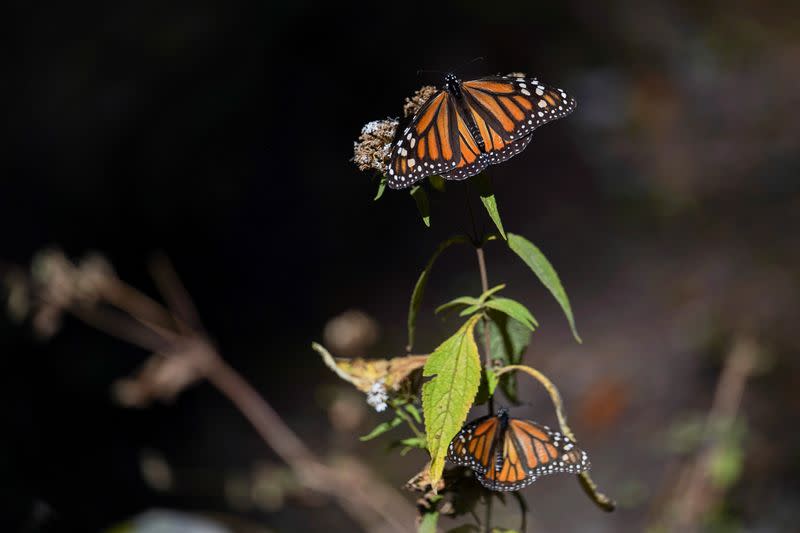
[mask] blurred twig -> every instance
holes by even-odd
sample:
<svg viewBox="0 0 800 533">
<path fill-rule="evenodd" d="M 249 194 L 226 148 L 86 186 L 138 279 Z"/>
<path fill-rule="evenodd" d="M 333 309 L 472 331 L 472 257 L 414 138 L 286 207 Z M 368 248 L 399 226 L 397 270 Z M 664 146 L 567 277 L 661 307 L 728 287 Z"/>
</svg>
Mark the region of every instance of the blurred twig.
<svg viewBox="0 0 800 533">
<path fill-rule="evenodd" d="M 672 490 L 672 496 L 665 508 L 665 513 L 662 519 L 662 530 L 667 531 L 695 531 L 700 529 L 702 520 L 720 499 L 725 489 L 712 482 L 710 473 L 711 463 L 723 444 L 724 437 L 730 432 L 738 414 L 746 383 L 756 366 L 760 349 L 755 341 L 747 337 L 735 339 L 733 347 L 727 357 L 716 387 L 712 404 L 706 417 L 703 432 L 702 446 L 693 459 L 682 469 Z"/>
<path fill-rule="evenodd" d="M 46 336 L 56 332 L 59 314 L 67 312 L 94 328 L 154 353 L 136 378 L 119 381 L 116 388 L 119 399 L 126 405 L 143 405 L 154 399 L 170 399 L 186 387 L 205 378 L 232 402 L 274 452 L 292 468 L 301 484 L 333 499 L 366 531 L 407 531 L 415 516 L 414 509 L 397 491 L 374 478 L 368 468 L 352 457 L 341 458 L 338 467 L 327 464 L 315 455 L 256 390 L 224 360 L 202 327 L 197 310 L 167 258 L 160 254 L 151 265 L 151 272 L 162 295 L 168 303 L 166 307 L 116 277 L 106 261 L 96 256 L 75 266 L 58 251 L 46 251 L 34 263 L 32 278 L 24 281 L 33 299 L 31 306 L 35 326 L 39 315 L 39 333 Z"/>
</svg>

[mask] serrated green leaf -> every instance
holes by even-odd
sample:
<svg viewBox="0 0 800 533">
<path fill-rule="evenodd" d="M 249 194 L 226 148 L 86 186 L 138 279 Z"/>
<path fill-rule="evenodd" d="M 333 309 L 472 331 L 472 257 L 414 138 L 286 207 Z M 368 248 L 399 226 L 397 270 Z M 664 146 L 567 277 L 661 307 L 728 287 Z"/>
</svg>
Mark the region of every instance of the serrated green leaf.
<svg viewBox="0 0 800 533">
<path fill-rule="evenodd" d="M 509 233 L 508 238 L 509 247 L 523 260 L 556 299 L 566 316 L 576 342 L 583 343 L 577 331 L 569 300 L 561 282 L 554 268 L 541 251 L 532 243 L 520 235 Z"/>
<path fill-rule="evenodd" d="M 438 512 L 431 512 L 423 514 L 423 515 L 418 528 L 418 533 L 436 533 L 439 514 Z"/>
<path fill-rule="evenodd" d="M 387 185 L 388 180 L 386 176 L 382 174 L 379 182 L 378 189 L 373 201 L 376 201 L 380 199 L 384 193 Z"/>
<path fill-rule="evenodd" d="M 506 235 L 500 216 L 495 197 L 493 193 L 490 180 L 485 173 L 481 173 L 476 176 L 473 179 L 477 187 L 480 198 L 490 217 L 493 221 L 505 241 Z"/>
<path fill-rule="evenodd" d="M 485 307 L 504 313 L 523 324 L 533 331 L 539 325 L 534 317 L 524 305 L 514 300 L 507 298 L 496 298 L 490 300 L 485 303 Z"/>
<path fill-rule="evenodd" d="M 480 380 L 481 368 L 478 350 L 474 337 L 475 326 L 480 317 L 477 315 L 472 317 L 452 336 L 441 344 L 429 357 L 423 370 L 423 377 L 434 377 L 423 385 L 422 399 L 429 453 L 431 454 L 430 481 L 434 487 L 443 473 L 446 453 L 451 440 L 462 427 L 477 392 Z"/>
<path fill-rule="evenodd" d="M 387 432 L 401 424 L 404 421 L 398 416 L 389 421 L 380 424 L 374 428 L 371 432 L 366 435 L 360 437 L 360 441 L 368 441 L 373 439 Z"/>
<path fill-rule="evenodd" d="M 432 187 L 436 190 L 440 192 L 445 192 L 446 187 L 445 184 L 445 180 L 439 175 L 429 175 L 429 181 Z"/>
<path fill-rule="evenodd" d="M 492 359 L 501 361 L 503 365 L 517 364 L 521 362 L 522 356 L 530 342 L 532 331 L 525 325 L 497 311 L 489 310 L 487 314 L 489 318 L 490 352 Z M 500 376 L 499 386 L 512 402 L 517 403 L 517 382 L 516 373 L 510 372 Z M 479 338 L 483 338 L 484 320 L 477 325 L 476 333 Z"/>
<path fill-rule="evenodd" d="M 435 310 L 435 314 L 445 311 L 457 306 L 462 305 L 468 306 L 477 304 L 479 300 L 473 297 L 465 296 L 461 296 L 445 303 L 441 305 Z"/>
<path fill-rule="evenodd" d="M 425 289 L 432 267 L 436 260 L 443 251 L 454 244 L 463 244 L 469 242 L 467 238 L 463 236 L 454 236 L 441 243 L 439 245 L 421 273 L 416 283 L 412 292 L 409 308 L 407 324 L 408 330 L 408 343 L 406 347 L 407 351 L 411 351 L 413 348 L 416 320 L 417 315 L 421 304 Z"/>
<path fill-rule="evenodd" d="M 414 199 L 424 224 L 428 227 L 430 227 L 430 207 L 428 197 L 424 188 L 420 186 L 413 186 L 409 192 Z"/>
</svg>

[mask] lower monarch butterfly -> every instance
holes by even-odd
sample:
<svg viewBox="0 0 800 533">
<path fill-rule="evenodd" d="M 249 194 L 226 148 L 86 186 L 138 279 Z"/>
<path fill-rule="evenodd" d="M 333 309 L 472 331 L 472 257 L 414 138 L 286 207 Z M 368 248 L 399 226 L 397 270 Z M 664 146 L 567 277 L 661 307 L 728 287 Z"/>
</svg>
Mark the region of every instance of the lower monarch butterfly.
<svg viewBox="0 0 800 533">
<path fill-rule="evenodd" d="M 465 425 L 452 441 L 448 450 L 447 459 L 454 464 L 471 468 L 483 486 L 493 491 L 517 491 L 531 484 L 541 476 L 556 473 L 579 473 L 591 468 L 587 453 L 580 449 L 567 437 L 529 420 L 509 417 L 507 409 L 503 408 L 494 416 L 490 415 L 479 418 Z"/>
<path fill-rule="evenodd" d="M 575 109 L 577 103 L 562 90 L 541 83 L 536 79 L 513 75 L 488 77 L 462 82 L 453 74 L 446 74 L 444 87 L 428 99 L 418 111 L 407 128 L 400 133 L 390 155 L 387 173 L 389 187 L 396 189 L 405 188 L 428 176 L 437 174 L 449 180 L 462 180 L 479 173 L 488 166 L 507 160 L 523 150 L 530 141 L 532 132 L 539 126 L 565 116 Z"/>
</svg>

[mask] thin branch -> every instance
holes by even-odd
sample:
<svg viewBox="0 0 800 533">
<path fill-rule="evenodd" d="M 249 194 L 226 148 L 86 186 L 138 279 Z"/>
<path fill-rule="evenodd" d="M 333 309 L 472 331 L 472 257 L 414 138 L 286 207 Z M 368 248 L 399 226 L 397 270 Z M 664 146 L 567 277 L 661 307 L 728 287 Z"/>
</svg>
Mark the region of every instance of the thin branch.
<svg viewBox="0 0 800 533">
<path fill-rule="evenodd" d="M 520 507 L 521 521 L 520 532 L 525 533 L 527 530 L 527 519 L 528 507 L 526 502 L 524 498 L 520 492 L 513 492 L 512 494 L 517 501 Z"/>
<path fill-rule="evenodd" d="M 482 319 L 484 335 L 484 366 L 487 370 L 492 367 L 490 332 L 490 321 L 485 315 Z M 489 290 L 488 276 L 483 248 L 477 246 L 476 250 L 482 289 L 482 294 Z M 494 415 L 494 408 L 493 395 L 490 395 L 487 403 L 489 416 Z"/>
<path fill-rule="evenodd" d="M 494 496 L 490 493 L 485 493 L 486 503 L 485 508 L 484 521 L 482 525 L 483 533 L 490 533 L 491 529 L 492 505 Z"/>
<path fill-rule="evenodd" d="M 172 344 L 166 339 L 139 321 L 133 319 L 127 315 L 117 314 L 113 312 L 100 312 L 96 309 L 73 304 L 66 310 L 72 315 L 86 324 L 106 334 L 130 343 L 145 350 L 153 352 L 161 352 L 169 348 Z"/>
<path fill-rule="evenodd" d="M 469 180 L 465 180 L 464 183 L 465 184 L 464 191 L 465 200 L 473 232 L 473 235 L 470 241 L 477 247 L 481 241 L 478 235 L 477 227 L 474 214 L 471 206 L 471 202 L 469 196 Z"/>
<path fill-rule="evenodd" d="M 408 505 L 402 497 L 388 496 L 388 492 L 370 485 L 368 494 L 361 486 L 351 484 L 351 480 L 344 478 L 332 469 L 318 461 L 312 451 L 288 427 L 279 416 L 257 391 L 221 358 L 215 358 L 214 363 L 209 370 L 207 379 L 227 397 L 250 422 L 265 442 L 288 464 L 299 474 L 302 482 L 310 487 L 333 496 L 365 529 L 375 529 L 375 515 L 382 516 L 398 531 L 406 531 L 412 512 L 404 512 Z M 365 513 L 365 507 L 369 508 L 370 513 Z"/>
<path fill-rule="evenodd" d="M 192 371 L 205 378 L 233 403 L 254 428 L 268 446 L 292 468 L 303 485 L 331 497 L 366 531 L 407 531 L 415 516 L 414 508 L 396 491 L 374 478 L 369 469 L 353 458 L 342 458 L 345 463 L 340 469 L 325 465 L 286 424 L 265 400 L 246 380 L 224 361 L 211 341 L 200 330 L 199 316 L 188 294 L 167 261 L 163 259 L 153 265 L 156 282 L 171 306 L 172 312 L 148 296 L 112 276 L 107 277 L 97 300 L 87 303 L 75 300 L 62 306 L 43 297 L 42 301 L 59 307 L 94 328 L 146 350 L 160 354 L 171 361 L 179 361 Z M 185 386 L 193 380 L 187 380 Z"/>
<path fill-rule="evenodd" d="M 496 373 L 498 377 L 510 371 L 520 371 L 526 373 L 541 383 L 549 394 L 553 403 L 562 433 L 574 442 L 578 442 L 568 425 L 561 396 L 556 386 L 546 376 L 536 369 L 525 365 L 507 365 L 497 370 Z"/>
<path fill-rule="evenodd" d="M 482 319 L 484 336 L 484 368 L 488 370 L 492 367 L 490 332 L 490 323 L 488 318 L 484 315 Z M 476 246 L 476 252 L 478 263 L 482 289 L 482 294 L 489 290 L 488 276 L 483 248 Z M 491 529 L 492 497 L 488 495 L 486 504 L 484 530 L 488 533 Z M 487 407 L 489 416 L 494 415 L 494 403 L 493 394 L 488 395 Z"/>
<path fill-rule="evenodd" d="M 730 353 L 727 357 L 716 387 L 712 404 L 707 415 L 703 435 L 704 444 L 694 457 L 682 471 L 674 488 L 673 501 L 668 505 L 665 519 L 667 530 L 680 530 L 687 531 L 696 529 L 702 518 L 722 496 L 723 490 L 711 483 L 709 473 L 710 465 L 718 451 L 725 434 L 731 430 L 739 411 L 746 384 L 751 375 L 756 364 L 760 348 L 754 340 L 744 337 L 736 340 Z"/>
<path fill-rule="evenodd" d="M 102 296 L 106 302 L 129 314 L 133 318 L 157 324 L 169 328 L 175 325 L 174 317 L 160 304 L 148 296 L 117 278 L 110 278 L 103 292 Z"/>
<path fill-rule="evenodd" d="M 405 421 L 406 421 L 410 428 L 417 438 L 423 439 L 427 436 L 419 430 L 414 422 L 410 416 L 405 412 L 402 407 L 395 408 L 396 413 Z"/>
<path fill-rule="evenodd" d="M 179 278 L 169 258 L 164 253 L 158 253 L 151 260 L 149 264 L 150 273 L 154 280 L 180 330 L 185 333 L 190 331 L 201 332 L 205 331 L 198 312 L 192 302 L 191 298 Z"/>
</svg>

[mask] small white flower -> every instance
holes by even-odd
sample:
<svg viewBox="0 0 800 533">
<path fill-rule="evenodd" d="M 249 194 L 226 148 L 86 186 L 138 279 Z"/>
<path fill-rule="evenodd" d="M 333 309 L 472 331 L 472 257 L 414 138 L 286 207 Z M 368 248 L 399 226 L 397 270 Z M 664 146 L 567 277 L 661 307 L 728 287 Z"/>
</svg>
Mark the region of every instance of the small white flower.
<svg viewBox="0 0 800 533">
<path fill-rule="evenodd" d="M 370 135 L 374 134 L 379 130 L 382 125 L 383 121 L 375 120 L 377 121 L 372 121 L 366 124 L 362 129 L 362 135 Z"/>
<path fill-rule="evenodd" d="M 388 395 L 384 386 L 384 380 L 379 380 L 372 384 L 370 391 L 367 394 L 367 403 L 371 406 L 378 412 L 384 411 L 387 407 Z"/>
</svg>

